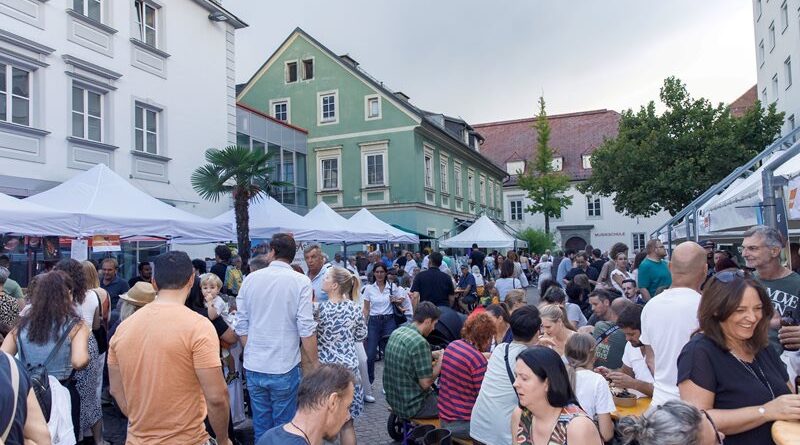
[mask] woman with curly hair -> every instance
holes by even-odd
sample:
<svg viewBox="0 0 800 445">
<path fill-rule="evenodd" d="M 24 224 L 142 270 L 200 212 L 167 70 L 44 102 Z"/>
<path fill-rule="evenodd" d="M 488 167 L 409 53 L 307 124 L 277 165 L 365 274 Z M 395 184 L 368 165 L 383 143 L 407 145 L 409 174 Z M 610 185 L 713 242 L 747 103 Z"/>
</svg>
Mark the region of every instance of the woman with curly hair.
<svg viewBox="0 0 800 445">
<path fill-rule="evenodd" d="M 75 432 L 79 442 L 86 435 L 91 434 L 94 438 L 94 443 L 99 445 L 105 443 L 102 434 L 102 414 L 100 394 L 97 390 L 97 383 L 100 375 L 102 375 L 103 362 L 95 335 L 90 335 L 88 341 L 88 349 L 90 361 L 87 367 L 75 373 L 76 385 L 80 399 L 80 421 L 79 428 Z M 85 324 L 90 329 L 96 329 L 100 327 L 100 317 L 99 313 L 100 297 L 96 292 L 88 289 L 88 283 L 83 266 L 80 262 L 73 259 L 63 259 L 56 264 L 54 270 L 63 272 L 69 275 L 72 281 L 72 289 L 73 301 L 76 310 Z"/>
<path fill-rule="evenodd" d="M 451 430 L 454 437 L 469 440 L 471 412 L 479 393 L 488 362 L 488 351 L 496 331 L 496 324 L 490 315 L 486 313 L 479 313 L 467 318 L 461 332 L 461 339 L 451 342 L 447 347 L 443 355 L 439 383 L 438 409 L 442 427 Z"/>
<path fill-rule="evenodd" d="M 78 395 L 74 384 L 70 378 L 74 369 L 82 369 L 89 364 L 88 342 L 90 335 L 89 327 L 83 323 L 76 312 L 72 297 L 72 280 L 68 274 L 60 271 L 54 271 L 38 275 L 29 287 L 30 308 L 20 319 L 18 324 L 5 338 L 1 350 L 14 356 L 21 348 L 24 356 L 23 365 L 43 364 L 54 349 L 60 338 L 66 334 L 66 339 L 46 367 L 48 374 L 56 378 L 69 390 L 73 408 L 73 426 L 78 427 Z"/>
</svg>

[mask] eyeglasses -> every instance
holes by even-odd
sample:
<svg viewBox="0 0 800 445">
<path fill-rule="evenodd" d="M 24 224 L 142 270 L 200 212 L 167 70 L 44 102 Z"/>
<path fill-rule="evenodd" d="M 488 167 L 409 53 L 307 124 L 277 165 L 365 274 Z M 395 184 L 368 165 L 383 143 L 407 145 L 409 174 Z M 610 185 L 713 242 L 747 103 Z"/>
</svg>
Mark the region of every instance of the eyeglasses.
<svg viewBox="0 0 800 445">
<path fill-rule="evenodd" d="M 714 275 L 715 279 L 723 283 L 729 283 L 735 279 L 739 278 L 743 280 L 746 276 L 743 270 L 739 269 L 735 271 L 726 271 L 720 272 Z"/>
<path fill-rule="evenodd" d="M 704 415 L 711 425 L 714 431 L 715 437 L 718 444 L 722 444 L 723 442 L 719 432 L 715 423 L 709 414 L 704 410 L 700 410 L 703 415 Z"/>
</svg>

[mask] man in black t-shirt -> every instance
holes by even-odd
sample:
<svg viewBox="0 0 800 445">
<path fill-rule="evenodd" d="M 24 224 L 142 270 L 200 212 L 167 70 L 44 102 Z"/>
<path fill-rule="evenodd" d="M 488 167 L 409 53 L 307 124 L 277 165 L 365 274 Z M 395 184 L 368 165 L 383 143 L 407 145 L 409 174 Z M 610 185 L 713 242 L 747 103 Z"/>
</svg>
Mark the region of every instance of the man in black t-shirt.
<svg viewBox="0 0 800 445">
<path fill-rule="evenodd" d="M 485 275 L 484 265 L 484 261 L 486 256 L 483 252 L 479 250 L 478 246 L 475 242 L 472 246 L 472 250 L 469 256 L 470 264 L 470 268 L 473 266 L 478 266 L 479 270 L 480 270 L 482 275 Z"/>
<path fill-rule="evenodd" d="M 420 301 L 429 301 L 438 306 L 452 307 L 454 300 L 455 289 L 453 281 L 451 277 L 439 269 L 442 263 L 442 254 L 439 252 L 432 252 L 429 256 L 429 268 L 417 274 L 414 279 L 411 289 L 411 297 L 415 304 Z"/>
</svg>

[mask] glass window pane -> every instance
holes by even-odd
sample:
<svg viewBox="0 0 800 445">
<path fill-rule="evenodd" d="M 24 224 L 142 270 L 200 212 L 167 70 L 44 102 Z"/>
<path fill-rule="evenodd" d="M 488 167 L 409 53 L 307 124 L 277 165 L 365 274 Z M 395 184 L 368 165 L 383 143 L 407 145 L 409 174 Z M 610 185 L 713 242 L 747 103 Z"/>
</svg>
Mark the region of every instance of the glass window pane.
<svg viewBox="0 0 800 445">
<path fill-rule="evenodd" d="M 296 200 L 297 200 L 296 204 L 300 206 L 307 206 L 308 201 L 307 200 L 307 189 L 303 188 L 298 188 L 297 191 L 296 196 Z"/>
<path fill-rule="evenodd" d="M 148 5 L 145 5 L 145 15 L 146 25 L 150 27 L 155 27 L 155 16 L 156 12 L 154 8 Z"/>
<path fill-rule="evenodd" d="M 243 147 L 250 147 L 250 137 L 247 135 L 243 133 L 237 133 L 237 145 Z"/>
<path fill-rule="evenodd" d="M 141 130 L 135 130 L 135 149 L 139 151 L 144 151 L 144 140 L 143 131 Z"/>
<path fill-rule="evenodd" d="M 93 92 L 87 92 L 87 102 L 88 114 L 92 116 L 99 117 L 101 116 L 101 95 L 97 93 Z"/>
<path fill-rule="evenodd" d="M 25 97 L 29 97 L 29 72 L 24 70 L 13 67 L 12 70 L 12 93 L 15 95 Z"/>
<path fill-rule="evenodd" d="M 282 179 L 282 181 L 294 184 L 294 171 L 293 154 L 291 151 L 283 150 Z"/>
<path fill-rule="evenodd" d="M 143 108 L 137 106 L 136 108 L 135 106 L 135 128 L 142 129 L 143 127 L 143 112 L 144 112 Z"/>
<path fill-rule="evenodd" d="M 76 137 L 83 138 L 84 136 L 84 124 L 83 115 L 74 111 L 72 114 L 72 135 Z"/>
<path fill-rule="evenodd" d="M 284 187 L 283 190 L 283 203 L 286 204 L 295 204 L 296 200 L 295 199 L 295 191 L 294 187 Z"/>
<path fill-rule="evenodd" d="M 7 111 L 7 95 L 4 93 L 0 93 L 0 121 L 6 121 L 8 120 Z"/>
<path fill-rule="evenodd" d="M 101 22 L 102 17 L 101 16 L 101 5 L 100 0 L 88 0 L 88 8 L 87 15 L 88 17 Z"/>
<path fill-rule="evenodd" d="M 156 128 L 157 126 L 156 121 L 156 117 L 157 113 L 151 110 L 147 110 L 147 130 L 151 132 L 156 132 Z"/>
<path fill-rule="evenodd" d="M 73 3 L 73 9 L 77 12 L 78 12 L 82 14 L 84 13 L 84 4 L 83 0 L 74 0 Z"/>
<path fill-rule="evenodd" d="M 252 144 L 252 150 L 257 153 L 262 154 L 264 154 L 266 149 L 266 145 L 264 142 L 253 139 Z"/>
<path fill-rule="evenodd" d="M 87 119 L 88 128 L 88 132 L 87 139 L 97 141 L 101 141 L 101 120 L 97 118 L 93 117 L 88 117 Z"/>
<path fill-rule="evenodd" d="M 296 163 L 296 185 L 300 187 L 307 187 L 306 172 L 306 155 L 299 153 L 295 153 Z"/>
<path fill-rule="evenodd" d="M 145 33 L 145 43 L 150 44 L 148 45 L 156 46 L 156 39 L 155 30 L 150 28 L 146 28 Z"/>
<path fill-rule="evenodd" d="M 0 91 L 5 92 L 7 91 L 6 86 L 6 79 L 7 65 L 0 63 Z"/>
<path fill-rule="evenodd" d="M 155 154 L 157 153 L 157 134 L 148 132 L 147 135 L 147 152 Z"/>
<path fill-rule="evenodd" d="M 281 181 L 280 172 L 279 170 L 281 158 L 280 154 L 281 150 L 279 146 L 275 144 L 269 143 L 268 148 L 269 159 L 267 164 L 269 169 L 269 173 L 272 181 Z"/>
<path fill-rule="evenodd" d="M 84 90 L 73 86 L 72 93 L 72 111 L 84 112 L 84 102 L 83 97 Z"/>
<path fill-rule="evenodd" d="M 21 125 L 30 125 L 29 114 L 29 100 L 24 98 L 12 97 L 12 122 Z"/>
</svg>

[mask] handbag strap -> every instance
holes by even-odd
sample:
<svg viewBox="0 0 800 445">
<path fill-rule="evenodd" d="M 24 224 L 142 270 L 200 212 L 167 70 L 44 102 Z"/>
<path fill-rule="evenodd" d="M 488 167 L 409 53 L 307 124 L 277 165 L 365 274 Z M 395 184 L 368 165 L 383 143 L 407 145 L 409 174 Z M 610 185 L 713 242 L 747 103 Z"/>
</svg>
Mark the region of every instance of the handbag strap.
<svg viewBox="0 0 800 445">
<path fill-rule="evenodd" d="M 510 381 L 512 385 L 512 388 L 515 381 L 515 377 L 511 369 L 509 361 L 509 353 L 511 344 L 507 342 L 506 346 L 506 350 L 504 356 L 505 365 L 508 376 Z M 516 393 L 516 388 L 515 391 Z"/>
<path fill-rule="evenodd" d="M 102 321 L 103 318 L 102 301 L 100 297 L 98 292 L 96 290 L 92 290 L 92 291 L 95 295 L 98 301 L 99 307 L 99 315 Z"/>
<path fill-rule="evenodd" d="M 74 320 L 70 320 L 67 325 L 66 329 L 64 331 L 53 349 L 42 365 L 42 366 L 46 368 L 48 364 L 52 361 L 60 349 L 66 339 L 77 322 Z"/>
<path fill-rule="evenodd" d="M 11 376 L 13 393 L 13 402 L 10 419 L 8 424 L 1 436 L 3 442 L 5 442 L 14 423 L 16 416 L 17 404 L 19 396 L 19 371 L 15 361 L 9 354 L 3 352 L 3 354 L 6 358 L 9 364 Z"/>
<path fill-rule="evenodd" d="M 605 339 L 620 329 L 618 325 L 613 325 L 605 330 L 600 336 L 596 338 L 596 345 L 598 345 L 602 343 Z"/>
</svg>

